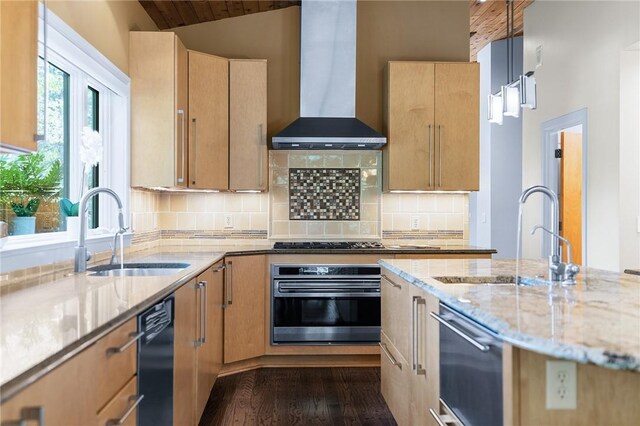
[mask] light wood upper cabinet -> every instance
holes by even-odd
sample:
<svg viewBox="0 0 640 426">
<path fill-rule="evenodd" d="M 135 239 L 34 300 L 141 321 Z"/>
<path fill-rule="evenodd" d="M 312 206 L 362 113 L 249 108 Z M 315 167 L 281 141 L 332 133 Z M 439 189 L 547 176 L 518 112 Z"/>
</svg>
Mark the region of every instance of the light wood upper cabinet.
<svg viewBox="0 0 640 426">
<path fill-rule="evenodd" d="M 228 363 L 257 357 L 265 354 L 265 293 L 264 288 L 266 284 L 266 258 L 262 255 L 255 256 L 234 256 L 226 259 L 225 282 L 224 340 L 224 362 Z"/>
<path fill-rule="evenodd" d="M 436 155 L 438 162 L 435 166 L 437 172 L 436 190 L 479 190 L 479 64 L 475 63 L 464 64 L 446 63 L 436 64 L 435 71 L 435 121 L 437 128 L 436 145 Z"/>
<path fill-rule="evenodd" d="M 196 189 L 211 189 L 226 190 L 229 186 L 229 165 L 228 161 L 229 149 L 229 65 L 228 59 L 189 50 L 188 54 L 189 60 L 189 100 L 188 104 L 189 138 L 189 178 L 188 187 Z"/>
<path fill-rule="evenodd" d="M 267 110 L 267 60 L 229 60 L 229 108 L 230 112 L 229 145 L 230 190 L 266 190 L 268 186 Z"/>
<path fill-rule="evenodd" d="M 387 107 L 385 118 L 389 142 L 383 151 L 384 173 L 384 191 L 403 190 L 479 190 L 479 67 L 477 63 L 389 62 L 387 70 Z"/>
<path fill-rule="evenodd" d="M 173 396 L 174 400 L 173 425 L 191 425 L 196 424 L 196 376 L 197 362 L 196 345 L 198 337 L 197 296 L 196 280 L 192 280 L 179 289 L 175 293 L 174 334 L 174 386 Z"/>
<path fill-rule="evenodd" d="M 38 47 L 38 1 L 0 1 L 0 153 L 7 151 L 34 151 L 38 148 L 35 138 L 37 131 L 37 69 Z"/>
<path fill-rule="evenodd" d="M 187 121 L 188 83 L 188 57 L 186 48 L 174 33 L 162 32 L 130 32 L 131 120 L 131 185 L 135 187 L 187 187 L 188 169 L 188 125 Z"/>
</svg>

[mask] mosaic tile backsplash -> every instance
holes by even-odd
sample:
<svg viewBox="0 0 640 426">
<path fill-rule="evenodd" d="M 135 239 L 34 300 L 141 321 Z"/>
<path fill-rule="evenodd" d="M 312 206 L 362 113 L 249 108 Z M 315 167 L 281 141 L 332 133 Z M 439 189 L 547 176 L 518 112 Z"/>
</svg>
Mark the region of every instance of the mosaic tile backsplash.
<svg viewBox="0 0 640 426">
<path fill-rule="evenodd" d="M 289 168 L 289 220 L 360 220 L 360 168 Z"/>
</svg>

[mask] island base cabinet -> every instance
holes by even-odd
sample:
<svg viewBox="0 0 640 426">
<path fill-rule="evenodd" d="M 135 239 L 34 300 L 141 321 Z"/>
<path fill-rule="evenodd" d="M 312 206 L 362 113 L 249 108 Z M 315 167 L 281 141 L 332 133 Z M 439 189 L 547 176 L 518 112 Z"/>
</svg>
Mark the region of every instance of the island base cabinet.
<svg viewBox="0 0 640 426">
<path fill-rule="evenodd" d="M 197 307 L 197 293 L 196 280 L 192 280 L 179 289 L 175 293 L 174 334 L 174 369 L 173 408 L 173 425 L 196 425 L 196 372 L 197 364 L 196 343 L 198 327 L 196 311 Z"/>
<path fill-rule="evenodd" d="M 410 393 L 411 367 L 391 342 L 389 338 L 382 331 L 380 344 L 381 352 L 381 392 L 386 402 L 398 425 L 402 426 L 412 424 L 411 420 L 409 398 L 410 400 Z"/>
<path fill-rule="evenodd" d="M 511 358 L 503 362 L 504 367 L 509 366 L 508 374 L 505 374 L 505 424 L 528 426 L 595 425 L 640 425 L 640 374 L 635 371 L 627 371 L 615 370 L 590 364 L 577 363 L 577 390 L 576 409 L 560 410 L 546 408 L 546 363 L 557 359 L 518 348 L 510 347 Z"/>
</svg>

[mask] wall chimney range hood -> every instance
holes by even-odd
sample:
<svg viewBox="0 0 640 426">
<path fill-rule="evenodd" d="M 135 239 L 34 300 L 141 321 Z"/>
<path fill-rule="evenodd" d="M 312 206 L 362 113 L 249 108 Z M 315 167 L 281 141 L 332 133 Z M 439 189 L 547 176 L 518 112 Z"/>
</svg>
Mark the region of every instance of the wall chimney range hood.
<svg viewBox="0 0 640 426">
<path fill-rule="evenodd" d="M 300 117 L 272 138 L 273 149 L 380 149 L 386 142 L 386 137 L 377 132 L 355 117 L 356 59 L 356 0 L 302 0 L 301 5 L 301 22 Z"/>
</svg>

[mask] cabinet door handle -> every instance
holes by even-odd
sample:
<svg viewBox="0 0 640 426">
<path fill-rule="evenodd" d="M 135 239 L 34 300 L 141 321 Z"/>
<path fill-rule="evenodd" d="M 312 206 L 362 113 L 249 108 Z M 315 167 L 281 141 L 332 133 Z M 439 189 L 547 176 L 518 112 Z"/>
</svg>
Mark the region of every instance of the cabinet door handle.
<svg viewBox="0 0 640 426">
<path fill-rule="evenodd" d="M 28 421 L 36 421 L 38 426 L 45 426 L 44 413 L 44 408 L 41 406 L 37 406 L 35 407 L 25 407 L 21 409 L 20 414 L 20 419 L 13 421 L 4 421 L 0 424 L 3 426 L 25 426 Z"/>
<path fill-rule="evenodd" d="M 198 347 L 202 345 L 203 341 L 202 332 L 203 334 L 203 297 L 202 293 L 205 283 L 204 281 L 200 281 L 196 283 L 195 288 L 197 292 L 196 296 L 197 298 L 197 305 L 198 313 L 197 311 L 198 325 L 198 333 L 197 338 L 195 341 L 195 346 Z"/>
<path fill-rule="evenodd" d="M 181 171 L 180 175 L 177 179 L 177 183 L 184 183 L 185 167 L 185 113 L 183 109 L 177 109 L 177 115 L 180 116 L 181 130 L 180 146 L 181 158 Z"/>
<path fill-rule="evenodd" d="M 388 358 L 393 366 L 397 366 L 400 370 L 402 369 L 402 365 L 395 359 L 389 351 L 386 344 L 381 342 L 379 344 L 382 350 Z"/>
<path fill-rule="evenodd" d="M 263 125 L 262 123 L 258 125 L 258 137 L 257 141 L 258 151 L 258 189 L 263 189 L 264 181 L 262 161 L 263 163 L 263 139 L 262 135 L 263 131 Z"/>
<path fill-rule="evenodd" d="M 125 424 L 126 420 L 132 413 L 144 398 L 144 395 L 140 395 L 139 398 L 133 395 L 128 399 L 134 402 L 127 409 L 119 419 L 110 419 L 106 422 L 106 426 L 119 426 Z"/>
<path fill-rule="evenodd" d="M 426 300 L 419 296 L 413 296 L 412 301 L 412 319 L 413 323 L 412 334 L 412 368 L 413 372 L 417 375 L 426 375 L 426 370 L 422 368 L 421 364 L 419 362 L 419 326 L 418 309 L 418 305 L 422 304 L 426 304 Z"/>
<path fill-rule="evenodd" d="M 381 277 L 382 279 L 392 286 L 392 287 L 401 289 L 402 287 L 402 286 L 394 282 L 389 278 L 386 275 L 382 274 Z"/>
<path fill-rule="evenodd" d="M 225 265 L 221 265 L 221 266 L 213 270 L 214 273 L 217 273 L 223 271 L 225 269 Z"/>
<path fill-rule="evenodd" d="M 225 284 L 225 298 L 224 296 L 225 303 L 222 308 L 228 308 L 232 303 L 232 261 L 227 261 L 226 265 Z"/>
<path fill-rule="evenodd" d="M 441 125 L 438 125 L 438 152 L 439 168 L 438 166 L 439 174 L 439 182 L 438 187 L 442 187 L 442 148 Z"/>
<path fill-rule="evenodd" d="M 432 156 L 433 152 L 432 149 L 431 124 L 429 124 L 428 127 L 428 139 L 429 159 L 429 166 L 428 170 L 429 178 L 429 187 L 433 186 L 432 185 L 432 172 L 433 174 L 432 167 Z"/>
<path fill-rule="evenodd" d="M 197 123 L 196 118 L 192 118 L 192 130 L 193 140 L 190 142 L 193 149 L 193 175 L 192 184 L 196 184 L 197 176 L 197 163 L 198 159 L 197 154 Z"/>
<path fill-rule="evenodd" d="M 204 286 L 203 287 L 203 305 L 204 309 L 203 320 L 203 332 L 201 341 L 203 344 L 206 343 L 207 339 L 207 331 L 208 309 L 208 283 L 207 281 L 203 281 Z"/>
<path fill-rule="evenodd" d="M 434 312 L 430 312 L 430 316 L 437 320 L 441 324 L 448 328 L 456 334 L 475 347 L 482 352 L 486 352 L 490 350 L 490 347 L 477 341 L 477 340 L 463 332 L 463 331 L 452 325 L 442 317 Z"/>
<path fill-rule="evenodd" d="M 140 333 L 134 333 L 130 334 L 131 338 L 121 346 L 119 347 L 111 347 L 106 350 L 107 357 L 108 356 L 123 352 L 139 340 L 146 333 L 142 332 L 138 332 Z"/>
<path fill-rule="evenodd" d="M 435 419 L 439 426 L 446 426 L 446 423 L 445 423 L 437 412 L 431 408 L 430 407 L 429 411 L 433 418 Z"/>
</svg>

